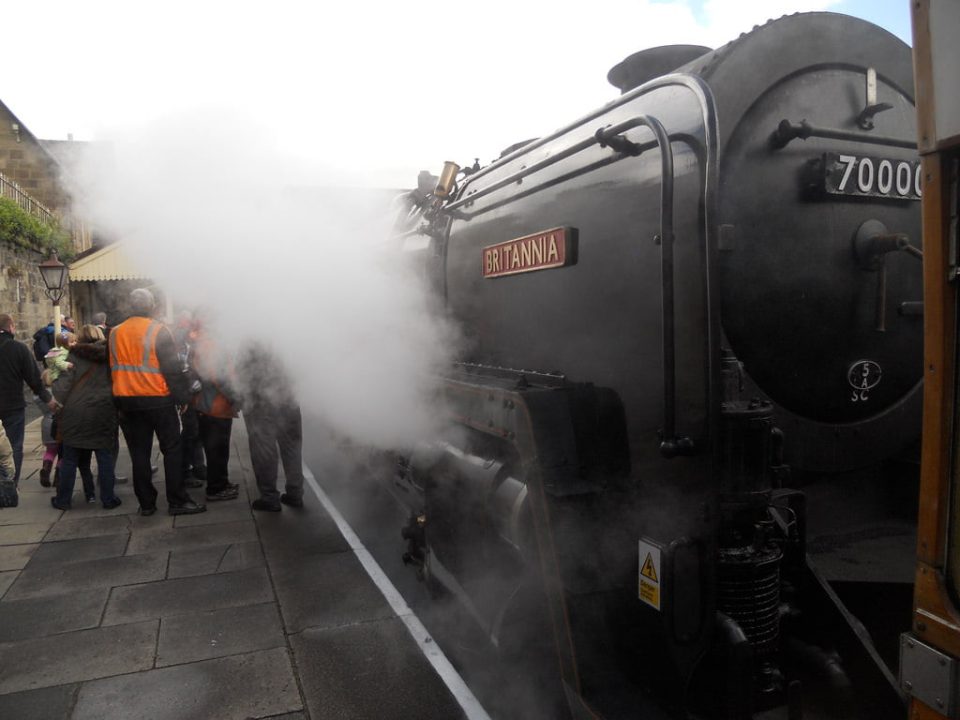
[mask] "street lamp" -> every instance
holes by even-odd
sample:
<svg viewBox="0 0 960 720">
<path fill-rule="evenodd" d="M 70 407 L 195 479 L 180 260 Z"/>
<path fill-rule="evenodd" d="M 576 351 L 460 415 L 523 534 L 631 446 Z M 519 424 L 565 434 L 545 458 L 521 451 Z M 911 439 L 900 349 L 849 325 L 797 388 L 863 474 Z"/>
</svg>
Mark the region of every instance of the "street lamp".
<svg viewBox="0 0 960 720">
<path fill-rule="evenodd" d="M 64 292 L 64 287 L 67 271 L 67 266 L 60 262 L 56 252 L 52 252 L 50 257 L 38 266 L 46 288 L 45 292 L 52 301 L 54 306 L 54 314 L 55 338 L 61 333 L 61 317 L 59 304 Z"/>
</svg>

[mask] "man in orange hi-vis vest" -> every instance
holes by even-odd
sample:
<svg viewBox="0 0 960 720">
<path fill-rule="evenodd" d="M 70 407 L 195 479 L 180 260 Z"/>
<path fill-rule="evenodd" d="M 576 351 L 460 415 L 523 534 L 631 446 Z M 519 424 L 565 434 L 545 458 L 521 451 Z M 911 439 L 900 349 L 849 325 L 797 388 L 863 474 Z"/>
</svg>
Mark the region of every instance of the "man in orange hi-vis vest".
<svg viewBox="0 0 960 720">
<path fill-rule="evenodd" d="M 179 408 L 189 401 L 190 391 L 169 330 L 158 321 L 151 318 L 156 303 L 150 290 L 139 288 L 130 293 L 131 316 L 111 331 L 109 341 L 113 393 L 120 415 L 120 424 L 132 461 L 134 491 L 140 503 L 140 515 L 152 515 L 156 510 L 157 491 L 151 480 L 151 459 L 153 436 L 156 432 L 163 459 L 168 510 L 171 515 L 200 513 L 206 510 L 205 505 L 195 503 L 186 492 L 182 473 Z"/>
</svg>

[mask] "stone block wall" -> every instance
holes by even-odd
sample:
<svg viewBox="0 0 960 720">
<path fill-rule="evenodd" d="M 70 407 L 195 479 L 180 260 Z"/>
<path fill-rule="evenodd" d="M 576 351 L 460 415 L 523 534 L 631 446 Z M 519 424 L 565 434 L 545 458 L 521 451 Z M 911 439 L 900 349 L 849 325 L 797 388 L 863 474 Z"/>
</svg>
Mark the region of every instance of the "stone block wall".
<svg viewBox="0 0 960 720">
<path fill-rule="evenodd" d="M 0 313 L 10 314 L 15 320 L 17 337 L 32 344 L 32 333 L 53 320 L 53 306 L 45 291 L 45 286 L 37 266 L 45 257 L 38 252 L 16 247 L 0 244 Z M 72 315 L 71 308 L 70 286 L 68 281 L 66 291 L 60 302 L 62 316 Z"/>
<path fill-rule="evenodd" d="M 68 199 L 62 188 L 60 181 L 61 168 L 31 133 L 1 101 L 0 104 L 0 172 L 18 183 L 21 188 L 52 211 L 67 211 Z"/>
</svg>

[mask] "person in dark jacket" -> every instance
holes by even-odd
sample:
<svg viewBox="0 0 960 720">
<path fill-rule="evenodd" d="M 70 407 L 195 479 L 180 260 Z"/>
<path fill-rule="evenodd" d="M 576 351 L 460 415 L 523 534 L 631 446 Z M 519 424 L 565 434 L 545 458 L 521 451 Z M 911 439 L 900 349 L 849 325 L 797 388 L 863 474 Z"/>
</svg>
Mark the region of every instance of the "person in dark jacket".
<svg viewBox="0 0 960 720">
<path fill-rule="evenodd" d="M 33 353 L 36 360 L 42 364 L 47 353 L 55 347 L 55 326 L 54 322 L 50 322 L 49 324 L 35 332 L 33 336 Z"/>
<path fill-rule="evenodd" d="M 195 369 L 200 380 L 199 391 L 194 394 L 192 402 L 196 409 L 199 435 L 207 462 L 206 501 L 223 501 L 237 499 L 240 485 L 230 482 L 228 472 L 232 424 L 240 408 L 240 398 L 236 390 L 236 380 L 232 363 L 228 355 L 200 325 L 196 340 Z"/>
<path fill-rule="evenodd" d="M 29 348 L 15 338 L 15 322 L 9 314 L 0 314 L 0 418 L 12 446 L 15 466 L 15 483 L 18 483 L 22 465 L 25 422 L 25 402 L 23 388 L 24 382 L 52 410 L 56 410 L 57 404 L 41 381 L 39 369 Z"/>
<path fill-rule="evenodd" d="M 206 510 L 205 505 L 194 503 L 185 489 L 181 466 L 182 454 L 178 406 L 186 405 L 190 398 L 189 385 L 178 358 L 171 333 L 163 324 L 152 318 L 155 302 L 152 293 L 144 288 L 137 288 L 130 293 L 131 317 L 111 330 L 108 343 L 114 400 L 120 414 L 120 424 L 131 456 L 134 490 L 140 502 L 140 515 L 152 515 L 156 510 L 157 492 L 151 480 L 151 456 L 154 432 L 156 433 L 163 456 L 168 513 L 172 515 L 200 513 Z"/>
<path fill-rule="evenodd" d="M 122 502 L 114 493 L 114 459 L 113 446 L 117 436 L 118 416 L 113 400 L 111 375 L 106 342 L 100 329 L 93 325 L 86 325 L 82 329 L 77 342 L 71 349 L 69 359 L 73 364 L 73 368 L 60 376 L 53 386 L 54 396 L 63 406 L 58 421 L 63 444 L 60 480 L 57 495 L 51 499 L 51 505 L 60 510 L 70 510 L 78 464 L 89 466 L 91 454 L 96 454 L 98 469 L 97 478 L 102 506 L 106 509 L 117 508 Z"/>
<path fill-rule="evenodd" d="M 198 412 L 192 402 L 181 413 L 182 468 L 186 486 L 191 489 L 204 487 L 207 476 L 207 470 L 203 446 L 200 440 Z M 192 314 L 188 311 L 184 311 L 180 315 L 172 331 L 173 336 L 178 355 L 192 388 L 200 390 L 200 379 L 193 366 L 194 347 L 199 333 Z"/>
</svg>

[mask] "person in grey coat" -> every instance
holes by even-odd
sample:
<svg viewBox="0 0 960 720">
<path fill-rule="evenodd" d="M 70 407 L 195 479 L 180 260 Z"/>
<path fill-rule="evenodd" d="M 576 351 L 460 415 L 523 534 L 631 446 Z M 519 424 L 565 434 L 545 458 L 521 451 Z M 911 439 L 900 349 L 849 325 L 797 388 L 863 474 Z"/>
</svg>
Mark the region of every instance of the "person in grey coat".
<svg viewBox="0 0 960 720">
<path fill-rule="evenodd" d="M 63 445 L 63 455 L 58 492 L 51 500 L 51 505 L 58 510 L 70 510 L 78 463 L 89 463 L 90 455 L 96 454 L 100 499 L 105 510 L 120 506 L 121 500 L 114 494 L 114 449 L 118 428 L 118 416 L 113 400 L 111 373 L 108 358 L 108 348 L 102 332 L 96 325 L 85 325 L 81 330 L 77 344 L 71 350 L 69 359 L 75 366 L 59 377 L 52 387 L 57 401 L 63 405 L 58 421 Z"/>
<path fill-rule="evenodd" d="M 250 506 L 257 511 L 280 512 L 281 503 L 297 509 L 304 506 L 303 496 L 302 427 L 301 410 L 284 363 L 267 345 L 253 342 L 241 356 L 237 371 L 245 388 L 243 415 L 247 429 L 251 461 L 260 496 Z M 278 459 L 283 467 L 285 479 L 285 493 L 278 493 Z"/>
</svg>

